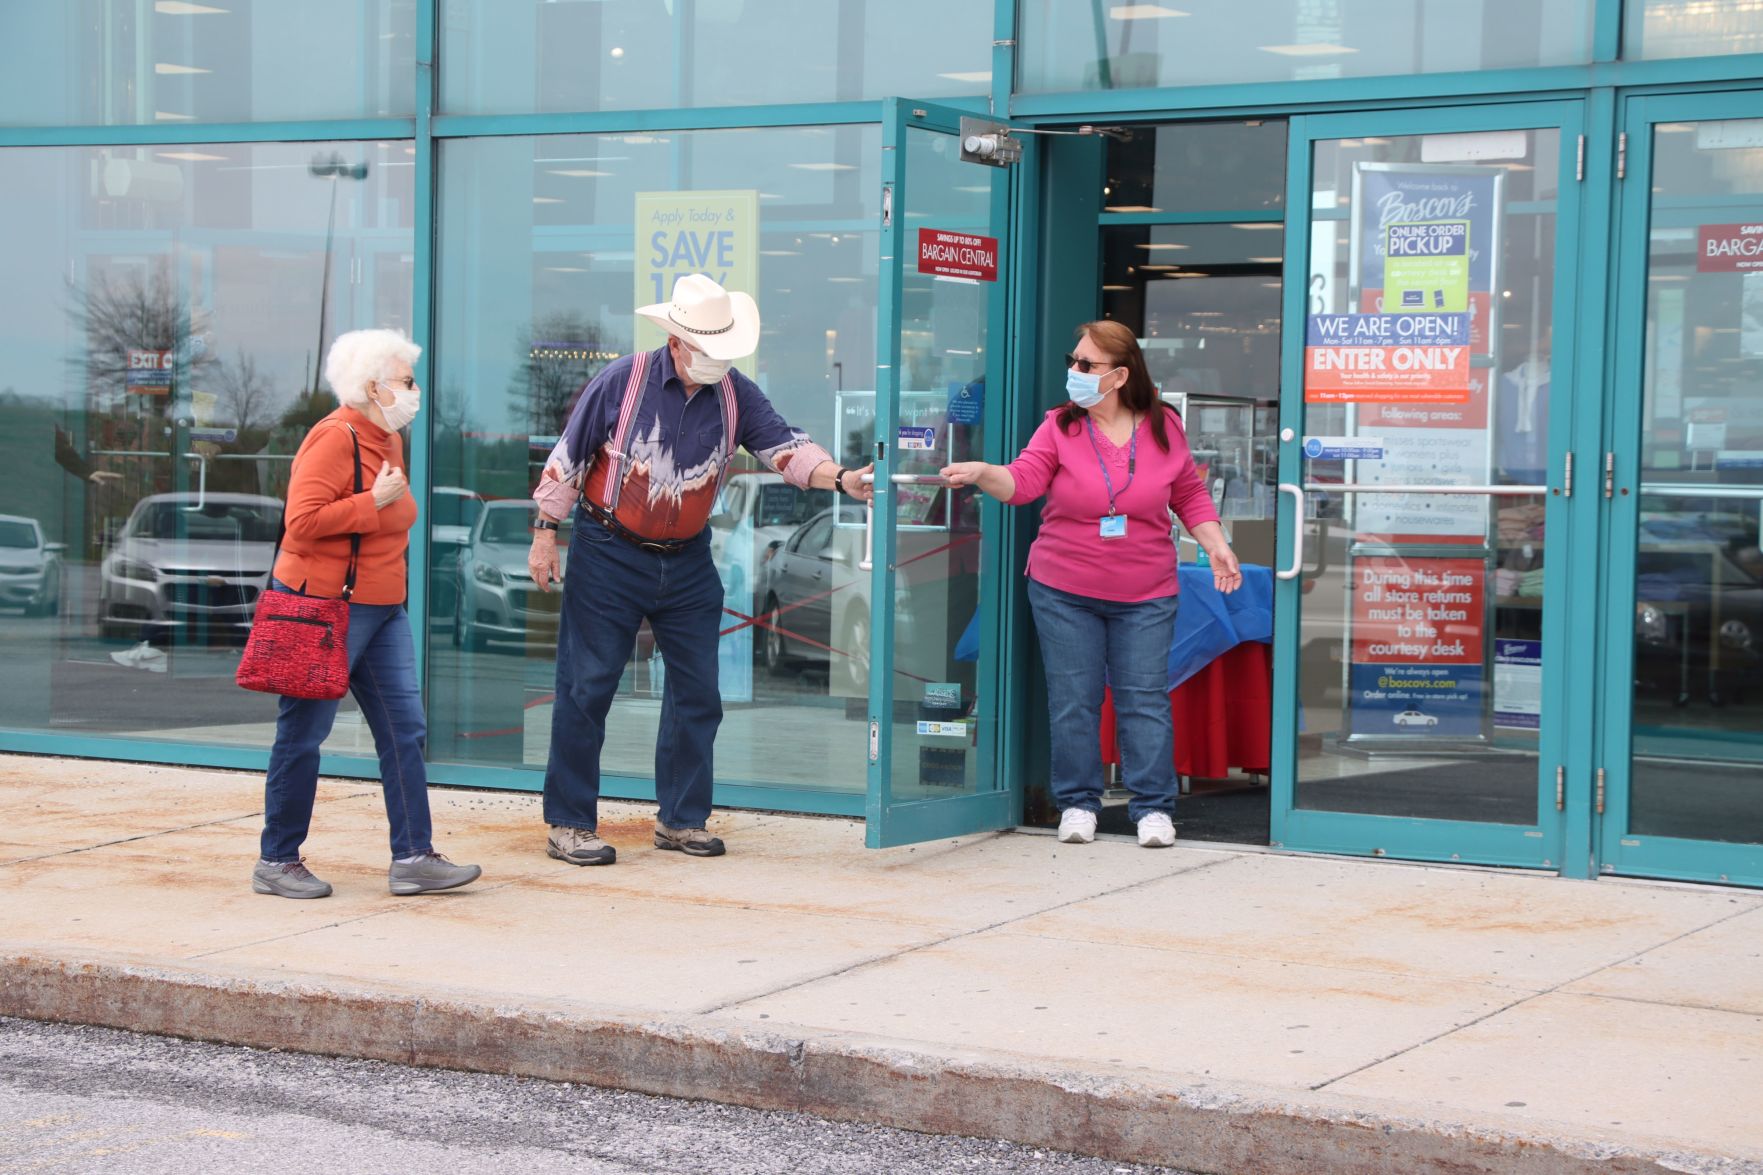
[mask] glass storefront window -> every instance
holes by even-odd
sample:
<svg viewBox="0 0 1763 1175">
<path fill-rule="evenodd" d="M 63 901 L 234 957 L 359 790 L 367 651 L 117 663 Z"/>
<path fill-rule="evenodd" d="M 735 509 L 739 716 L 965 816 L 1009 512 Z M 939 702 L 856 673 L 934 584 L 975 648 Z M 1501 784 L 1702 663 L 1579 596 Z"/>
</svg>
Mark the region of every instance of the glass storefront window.
<svg viewBox="0 0 1763 1175">
<path fill-rule="evenodd" d="M 1286 124 L 1279 120 L 1246 122 L 1188 123 L 1131 128 L 1126 140 L 1110 140 L 1103 210 L 1108 212 L 1145 213 L 1226 210 L 1277 210 L 1284 207 Z"/>
<path fill-rule="evenodd" d="M 1270 0 L 1246 15 L 1242 6 L 1085 0 L 1023 0 L 1020 33 L 1022 60 L 1018 91 L 1031 93 L 1438 73 L 1579 63 L 1591 60 L 1594 0 Z"/>
<path fill-rule="evenodd" d="M 808 4 L 776 0 L 681 0 L 677 3 L 553 3 L 536 0 L 446 0 L 441 25 L 441 105 L 449 113 L 487 114 L 638 109 L 867 100 L 902 94 L 926 98 L 986 94 L 990 88 L 993 6 L 989 3 L 945 4 L 930 0 L 897 0 L 889 5 L 847 0 Z"/>
<path fill-rule="evenodd" d="M 415 0 L 303 0 L 300 4 L 260 0 L 83 0 L 77 3 L 0 5 L 0 121 L 10 125 L 148 125 L 413 115 Z"/>
<path fill-rule="evenodd" d="M 1623 56 L 1633 59 L 1655 59 L 1763 53 L 1763 4 L 1755 0 L 1627 0 L 1624 17 Z"/>
<path fill-rule="evenodd" d="M 0 292 L 0 408 L 8 422 L 0 445 L 0 639 L 8 670 L 0 679 L 0 722 L 13 729 L 266 748 L 273 739 L 276 699 L 238 689 L 233 678 L 249 616 L 266 582 L 292 456 L 311 423 L 336 406 L 328 388 L 314 392 L 323 345 L 339 331 L 374 325 L 411 329 L 413 258 L 413 148 L 406 142 L 311 143 L 13 149 L 0 152 L 0 187 L 10 194 L 0 244 L 10 272 Z M 371 753 L 371 737 L 349 701 L 326 749 Z"/>
<path fill-rule="evenodd" d="M 434 466 L 435 491 L 460 500 L 435 522 L 429 673 L 430 751 L 438 760 L 542 768 L 547 759 L 558 596 L 536 593 L 525 571 L 527 495 L 582 385 L 607 363 L 637 347 L 659 347 L 659 332 L 635 331 L 633 308 L 668 297 L 675 275 L 701 270 L 756 297 L 764 324 L 757 355 L 736 364 L 765 390 L 782 416 L 854 466 L 873 429 L 881 130 L 866 126 L 456 140 L 441 145 Z M 868 634 L 863 610 L 869 586 L 851 554 L 862 546 L 861 512 L 835 511 L 829 494 L 797 492 L 741 454 L 712 521 L 713 547 L 727 595 L 720 675 L 726 713 L 717 750 L 718 777 L 802 788 L 863 790 Z M 609 725 L 605 772 L 650 778 L 665 669 L 645 629 L 635 646 Z M 771 616 L 768 598 L 790 593 L 773 580 L 782 568 L 803 566 L 827 577 L 824 589 Z"/>
</svg>

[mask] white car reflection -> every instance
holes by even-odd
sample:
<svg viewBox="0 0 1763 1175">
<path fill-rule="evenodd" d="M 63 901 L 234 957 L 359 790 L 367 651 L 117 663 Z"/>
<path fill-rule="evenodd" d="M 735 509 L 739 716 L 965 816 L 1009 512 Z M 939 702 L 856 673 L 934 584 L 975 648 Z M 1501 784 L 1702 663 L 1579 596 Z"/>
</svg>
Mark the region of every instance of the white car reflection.
<svg viewBox="0 0 1763 1175">
<path fill-rule="evenodd" d="M 260 495 L 208 492 L 155 494 L 140 500 L 101 563 L 99 621 L 103 635 L 153 639 L 181 632 L 242 638 L 249 630 L 257 598 L 267 586 L 283 504 L 279 499 Z"/>
<path fill-rule="evenodd" d="M 1435 716 L 1429 715 L 1415 709 L 1410 709 L 1397 713 L 1392 720 L 1395 725 L 1405 727 L 1437 727 L 1439 719 Z"/>
<path fill-rule="evenodd" d="M 35 518 L 0 514 L 0 606 L 23 608 L 27 616 L 51 615 L 59 612 L 63 544 L 46 542 L 42 527 Z"/>
<path fill-rule="evenodd" d="M 519 653 L 534 637 L 546 645 L 555 645 L 559 614 L 559 590 L 554 586 L 550 593 L 539 592 L 526 565 L 531 542 L 530 525 L 537 506 L 528 498 L 484 502 L 458 555 L 452 640 L 455 647 L 477 652 L 492 648 L 492 642 L 517 642 L 506 651 Z M 558 542 L 560 569 L 567 564 L 567 534 Z"/>
</svg>

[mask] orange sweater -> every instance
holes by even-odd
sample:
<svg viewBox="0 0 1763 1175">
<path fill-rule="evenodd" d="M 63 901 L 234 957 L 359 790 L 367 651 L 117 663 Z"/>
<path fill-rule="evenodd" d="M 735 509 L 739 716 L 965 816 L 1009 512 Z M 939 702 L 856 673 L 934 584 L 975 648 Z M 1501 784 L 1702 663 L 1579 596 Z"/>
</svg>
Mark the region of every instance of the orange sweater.
<svg viewBox="0 0 1763 1175">
<path fill-rule="evenodd" d="M 281 582 L 312 595 L 333 598 L 341 596 L 349 559 L 351 533 L 362 534 L 354 603 L 382 605 L 399 604 L 406 600 L 408 532 L 417 518 L 416 502 L 408 491 L 384 509 L 376 509 L 371 489 L 384 461 L 407 474 L 399 435 L 382 429 L 353 408 L 340 407 L 311 428 L 294 458 L 286 514 L 286 532 L 273 574 Z M 359 439 L 363 491 L 354 493 L 354 462 L 349 425 Z"/>
</svg>

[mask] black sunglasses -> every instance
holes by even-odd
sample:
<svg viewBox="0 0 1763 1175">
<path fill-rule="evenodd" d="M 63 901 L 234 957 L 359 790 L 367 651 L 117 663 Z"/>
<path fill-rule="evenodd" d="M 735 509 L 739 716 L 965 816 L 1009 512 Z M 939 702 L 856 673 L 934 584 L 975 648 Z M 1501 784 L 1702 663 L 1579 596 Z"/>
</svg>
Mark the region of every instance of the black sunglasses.
<svg viewBox="0 0 1763 1175">
<path fill-rule="evenodd" d="M 1079 372 L 1085 374 L 1091 373 L 1092 369 L 1099 368 L 1105 372 L 1112 370 L 1120 364 L 1101 360 L 1091 360 L 1080 358 L 1070 352 L 1064 356 L 1066 368 L 1076 367 Z"/>
</svg>

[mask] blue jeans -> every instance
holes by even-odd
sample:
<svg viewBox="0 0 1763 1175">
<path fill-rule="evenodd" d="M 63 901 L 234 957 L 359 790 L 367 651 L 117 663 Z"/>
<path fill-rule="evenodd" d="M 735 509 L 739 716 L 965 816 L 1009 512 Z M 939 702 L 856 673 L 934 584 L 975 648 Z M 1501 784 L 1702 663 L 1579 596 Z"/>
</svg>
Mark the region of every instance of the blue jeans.
<svg viewBox="0 0 1763 1175">
<path fill-rule="evenodd" d="M 350 604 L 347 642 L 351 689 L 371 731 L 378 754 L 393 858 L 402 858 L 432 851 L 432 831 L 425 766 L 426 722 L 416 675 L 412 631 L 404 605 Z M 316 795 L 321 744 L 330 733 L 340 701 L 283 697 L 280 702 L 275 743 L 270 755 L 265 794 L 265 818 L 260 857 L 269 862 L 297 861 L 308 832 Z M 274 588 L 292 590 L 277 580 Z"/>
<path fill-rule="evenodd" d="M 601 755 L 609 709 L 631 655 L 641 623 L 647 618 L 666 667 L 655 759 L 655 783 L 660 822 L 671 828 L 703 828 L 712 808 L 714 739 L 722 717 L 718 675 L 719 632 L 724 595 L 705 532 L 675 553 L 645 551 L 616 536 L 578 509 L 568 555 L 559 629 L 555 699 L 544 791 L 544 815 L 548 824 L 592 830 L 596 827 Z"/>
<path fill-rule="evenodd" d="M 1029 579 L 1028 592 L 1043 655 L 1049 704 L 1052 769 L 1051 789 L 1059 809 L 1076 808 L 1100 812 L 1103 780 L 1100 753 L 1100 713 L 1105 685 L 1112 689 L 1125 784 L 1132 793 L 1128 816 L 1135 821 L 1152 812 L 1173 813 L 1178 785 L 1173 763 L 1173 732 L 1167 683 L 1167 663 L 1179 598 L 1174 595 L 1136 602 L 1116 602 L 1063 592 Z"/>
</svg>

